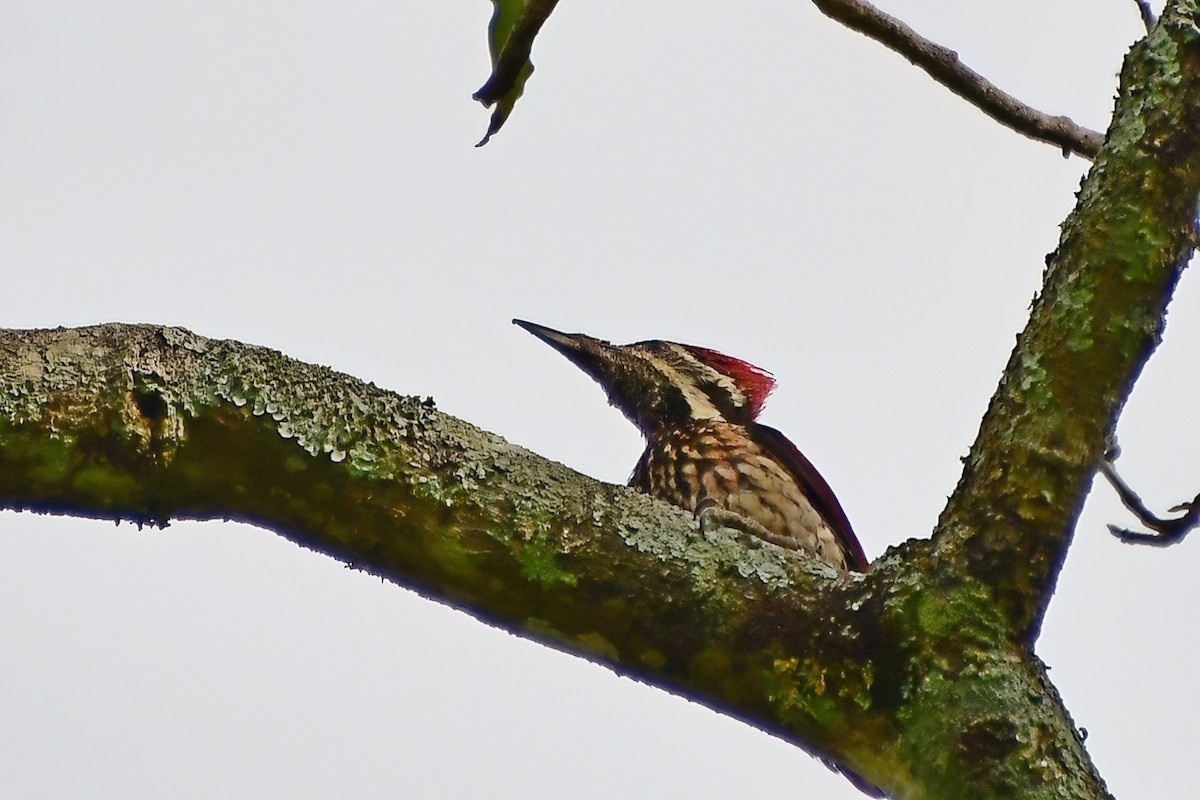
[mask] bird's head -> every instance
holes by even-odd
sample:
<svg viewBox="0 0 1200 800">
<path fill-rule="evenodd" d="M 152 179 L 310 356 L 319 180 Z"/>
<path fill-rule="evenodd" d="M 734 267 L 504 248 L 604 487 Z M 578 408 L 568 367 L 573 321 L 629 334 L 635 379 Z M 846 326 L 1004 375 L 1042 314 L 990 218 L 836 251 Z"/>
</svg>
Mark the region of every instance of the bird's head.
<svg viewBox="0 0 1200 800">
<path fill-rule="evenodd" d="M 581 333 L 564 333 L 530 322 L 514 318 L 513 322 L 552 346 L 597 381 L 607 392 L 611 404 L 619 408 L 648 437 L 666 427 L 683 427 L 697 422 L 720 419 L 737 424 L 746 424 L 756 418 L 776 383 L 770 373 L 749 363 L 709 349 L 659 340 L 649 340 L 620 346 Z"/>
</svg>

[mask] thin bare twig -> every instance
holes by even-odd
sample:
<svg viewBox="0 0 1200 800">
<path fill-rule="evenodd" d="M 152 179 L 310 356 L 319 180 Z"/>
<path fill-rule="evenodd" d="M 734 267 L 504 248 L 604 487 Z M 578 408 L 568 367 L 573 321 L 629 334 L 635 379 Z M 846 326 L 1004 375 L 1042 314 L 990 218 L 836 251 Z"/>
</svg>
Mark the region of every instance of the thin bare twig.
<svg viewBox="0 0 1200 800">
<path fill-rule="evenodd" d="M 1175 506 L 1168 511 L 1176 512 L 1183 511 L 1183 516 L 1172 518 L 1161 518 L 1151 512 L 1142 500 L 1117 473 L 1113 462 L 1119 454 L 1119 449 L 1114 447 L 1108 452 L 1098 467 L 1116 491 L 1123 504 L 1152 533 L 1134 531 L 1114 525 L 1108 525 L 1109 531 L 1123 542 L 1159 546 L 1168 546 L 1178 543 L 1193 529 L 1200 526 L 1200 493 L 1191 501 Z"/>
<path fill-rule="evenodd" d="M 1135 0 L 1138 7 L 1139 13 L 1146 29 L 1148 34 L 1157 22 L 1157 18 L 1150 6 L 1148 0 Z"/>
<path fill-rule="evenodd" d="M 934 79 L 1002 124 L 1030 138 L 1056 145 L 1067 155 L 1073 152 L 1093 159 L 1103 142 L 1103 134 L 1077 124 L 1066 116 L 1050 116 L 1025 104 L 1003 91 L 960 61 L 957 52 L 925 38 L 901 21 L 860 0 L 813 0 L 814 4 L 827 16 L 877 41 L 900 54 L 925 71 Z"/>
</svg>

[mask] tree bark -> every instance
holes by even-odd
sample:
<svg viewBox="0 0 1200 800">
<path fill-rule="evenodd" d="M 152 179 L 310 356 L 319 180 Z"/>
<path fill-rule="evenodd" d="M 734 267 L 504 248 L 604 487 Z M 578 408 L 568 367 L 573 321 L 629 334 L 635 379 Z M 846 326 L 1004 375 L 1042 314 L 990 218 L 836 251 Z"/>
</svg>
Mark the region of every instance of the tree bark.
<svg viewBox="0 0 1200 800">
<path fill-rule="evenodd" d="M 869 575 L 837 579 L 831 568 L 732 530 L 701 533 L 690 515 L 622 487 L 599 483 L 437 411 L 429 401 L 398 396 L 319 366 L 305 365 L 268 349 L 203 338 L 177 328 L 108 325 L 81 329 L 5 332 L 1 337 L 0 502 L 7 507 L 162 525 L 170 518 L 234 518 L 270 528 L 292 540 L 467 611 L 485 621 L 585 657 L 722 710 L 858 771 L 899 797 L 961 797 L 957 783 L 968 766 L 990 780 L 998 763 L 1043 763 L 1056 780 L 1090 773 L 1074 728 L 1057 702 L 1029 703 L 1049 690 L 1038 664 L 1013 638 L 982 584 L 961 581 L 927 542 L 910 542 L 881 558 Z M 922 773 L 941 761 L 947 785 L 937 790 Z M 1012 751 L 1021 731 L 1043 732 Z"/>
<path fill-rule="evenodd" d="M 1108 797 L 1068 714 L 1031 649 L 1098 460 L 1128 392 L 1161 335 L 1167 302 L 1196 241 L 1195 213 L 1200 184 L 1200 9 L 1183 2 L 1171 4 L 1126 62 L 1112 125 L 1047 268 L 1045 281 L 933 538 L 892 547 L 866 574 L 839 578 L 818 563 L 727 529 L 703 534 L 684 513 L 621 487 L 596 482 L 437 411 L 431 401 L 398 396 L 325 368 L 302 364 L 271 350 L 200 337 L 178 328 L 114 325 L 69 330 L 0 332 L 0 506 L 160 525 L 174 518 L 245 520 L 471 613 L 480 619 L 679 693 L 774 733 L 865 777 L 895 798 Z"/>
</svg>

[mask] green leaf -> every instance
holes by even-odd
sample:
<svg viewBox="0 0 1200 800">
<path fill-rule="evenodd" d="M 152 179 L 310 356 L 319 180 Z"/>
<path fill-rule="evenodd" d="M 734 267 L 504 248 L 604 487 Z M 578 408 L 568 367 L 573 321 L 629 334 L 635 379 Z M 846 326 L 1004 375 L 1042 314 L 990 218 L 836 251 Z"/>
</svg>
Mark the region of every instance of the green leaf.
<svg viewBox="0 0 1200 800">
<path fill-rule="evenodd" d="M 488 31 L 492 70 L 489 80 L 472 96 L 486 107 L 494 107 L 486 134 L 476 146 L 483 146 L 504 125 L 534 68 L 530 58 L 533 41 L 559 0 L 492 0 L 494 10 Z"/>
</svg>

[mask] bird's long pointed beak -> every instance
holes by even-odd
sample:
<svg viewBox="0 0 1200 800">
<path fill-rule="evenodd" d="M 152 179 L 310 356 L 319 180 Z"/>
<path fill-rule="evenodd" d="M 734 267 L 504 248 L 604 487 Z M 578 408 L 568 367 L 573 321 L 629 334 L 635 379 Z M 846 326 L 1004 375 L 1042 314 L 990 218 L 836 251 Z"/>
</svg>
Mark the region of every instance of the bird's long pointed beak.
<svg viewBox="0 0 1200 800">
<path fill-rule="evenodd" d="M 589 375 L 607 387 L 609 379 L 607 373 L 611 366 L 612 344 L 581 333 L 568 334 L 534 323 L 514 318 L 513 323 L 521 327 L 552 347 Z"/>
<path fill-rule="evenodd" d="M 569 357 L 578 354 L 582 351 L 580 334 L 567 334 L 529 321 L 513 318 L 512 322 L 558 350 Z"/>
</svg>

